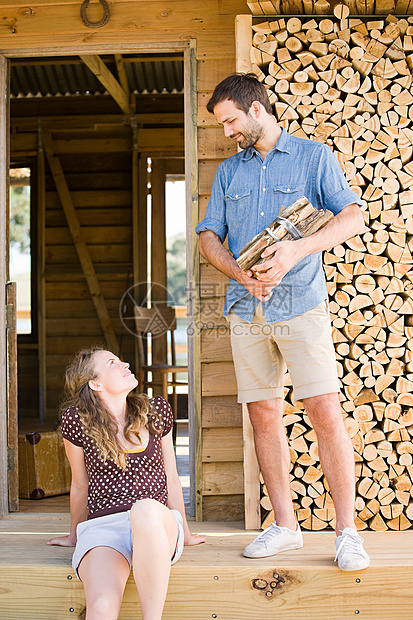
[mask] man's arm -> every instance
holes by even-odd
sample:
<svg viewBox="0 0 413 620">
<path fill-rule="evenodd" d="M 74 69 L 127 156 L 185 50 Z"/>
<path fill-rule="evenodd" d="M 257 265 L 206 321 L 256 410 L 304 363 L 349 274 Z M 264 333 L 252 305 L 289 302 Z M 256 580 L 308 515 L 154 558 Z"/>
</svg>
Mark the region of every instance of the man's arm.
<svg viewBox="0 0 413 620">
<path fill-rule="evenodd" d="M 230 278 L 235 280 L 244 286 L 248 291 L 252 295 L 261 301 L 267 301 L 271 296 L 271 292 L 274 287 L 273 283 L 269 285 L 264 285 L 260 283 L 255 279 L 251 277 L 251 271 L 245 272 L 239 267 L 235 259 L 223 245 L 217 234 L 212 231 L 207 230 L 199 233 L 199 252 L 215 267 Z"/>
<path fill-rule="evenodd" d="M 265 267 L 269 269 L 264 273 L 257 273 L 257 278 L 262 282 L 277 286 L 288 271 L 301 259 L 311 254 L 331 249 L 363 231 L 365 226 L 363 216 L 359 206 L 354 203 L 347 206 L 333 218 L 329 221 L 327 225 L 312 235 L 295 241 L 278 242 L 265 250 L 262 255 L 263 259 L 274 254 L 272 258 L 265 262 Z M 264 267 L 260 264 L 257 269 Z"/>
</svg>

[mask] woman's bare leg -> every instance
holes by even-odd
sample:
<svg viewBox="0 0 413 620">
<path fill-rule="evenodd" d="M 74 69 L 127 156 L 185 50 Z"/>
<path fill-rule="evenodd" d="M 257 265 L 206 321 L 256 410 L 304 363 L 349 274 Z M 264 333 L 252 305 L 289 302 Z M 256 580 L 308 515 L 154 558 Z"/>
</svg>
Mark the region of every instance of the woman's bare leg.
<svg viewBox="0 0 413 620">
<path fill-rule="evenodd" d="M 131 510 L 131 521 L 133 548 L 133 572 L 139 595 L 142 609 L 143 620 L 161 620 L 165 600 L 168 586 L 172 559 L 176 547 L 178 532 L 178 527 L 174 516 L 167 507 L 155 500 L 145 499 L 135 503 Z"/>
<path fill-rule="evenodd" d="M 117 620 L 126 583 L 130 573 L 129 563 L 121 553 L 109 547 L 96 547 L 88 552 L 83 558 L 78 568 L 78 572 L 84 586 L 86 599 L 86 620 Z"/>
</svg>

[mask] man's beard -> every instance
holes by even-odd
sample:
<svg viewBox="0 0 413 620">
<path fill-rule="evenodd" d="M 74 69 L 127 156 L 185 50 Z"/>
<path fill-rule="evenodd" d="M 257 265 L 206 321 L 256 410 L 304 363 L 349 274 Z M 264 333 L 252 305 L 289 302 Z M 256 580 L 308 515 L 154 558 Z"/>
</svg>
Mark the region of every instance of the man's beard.
<svg viewBox="0 0 413 620">
<path fill-rule="evenodd" d="M 256 144 L 258 140 L 262 137 L 263 133 L 263 129 L 259 122 L 249 116 L 247 122 L 245 129 L 244 128 L 242 132 L 238 132 L 244 137 L 238 142 L 240 148 L 244 150 L 253 146 Z"/>
</svg>

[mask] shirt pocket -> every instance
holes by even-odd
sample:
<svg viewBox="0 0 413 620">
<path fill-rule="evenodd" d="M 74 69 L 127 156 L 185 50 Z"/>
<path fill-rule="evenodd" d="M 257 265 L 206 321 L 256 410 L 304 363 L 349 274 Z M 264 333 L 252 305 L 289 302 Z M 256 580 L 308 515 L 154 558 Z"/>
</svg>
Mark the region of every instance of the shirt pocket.
<svg viewBox="0 0 413 620">
<path fill-rule="evenodd" d="M 275 204 L 279 211 L 282 206 L 287 208 L 294 202 L 304 195 L 304 186 L 286 186 L 276 186 L 273 188 L 274 194 Z"/>
<path fill-rule="evenodd" d="M 237 224 L 251 214 L 251 189 L 247 189 L 243 190 L 239 190 L 236 192 L 225 194 L 226 212 L 227 220 L 228 224 Z"/>
</svg>

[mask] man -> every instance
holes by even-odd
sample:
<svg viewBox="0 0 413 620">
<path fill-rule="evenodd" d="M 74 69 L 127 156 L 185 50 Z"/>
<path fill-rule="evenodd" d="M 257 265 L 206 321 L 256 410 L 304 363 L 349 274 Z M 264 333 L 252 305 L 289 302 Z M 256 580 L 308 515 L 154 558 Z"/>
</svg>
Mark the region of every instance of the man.
<svg viewBox="0 0 413 620">
<path fill-rule="evenodd" d="M 355 474 L 353 446 L 345 427 L 338 396 L 339 389 L 321 254 L 364 230 L 364 221 L 360 210 L 361 200 L 348 186 L 338 162 L 327 145 L 291 136 L 277 124 L 264 86 L 251 74 L 234 74 L 222 81 L 216 88 L 207 106 L 224 130 L 225 136 L 236 140 L 242 150 L 222 163 L 217 170 L 205 218 L 197 227 L 200 253 L 213 265 L 231 279 L 224 310 L 231 327 L 231 341 L 238 388 L 238 401 L 247 405 L 254 432 L 255 447 L 261 471 L 274 509 L 275 521 L 243 550 L 246 557 L 265 557 L 287 550 L 300 548 L 303 544 L 301 531 L 295 519 L 289 483 L 290 456 L 283 421 L 283 377 L 287 366 L 293 384 L 295 399 L 301 400 L 317 434 L 321 464 L 329 485 L 336 511 L 336 556 L 340 570 L 362 570 L 370 564 L 354 522 Z M 317 208 L 331 210 L 335 216 L 325 227 L 309 237 L 276 243 L 262 255 L 273 256 L 265 263 L 269 268 L 266 273 L 243 272 L 236 263 L 240 250 L 249 240 L 273 221 L 283 205 L 287 206 L 303 195 Z M 230 253 L 222 246 L 227 235 Z"/>
</svg>

